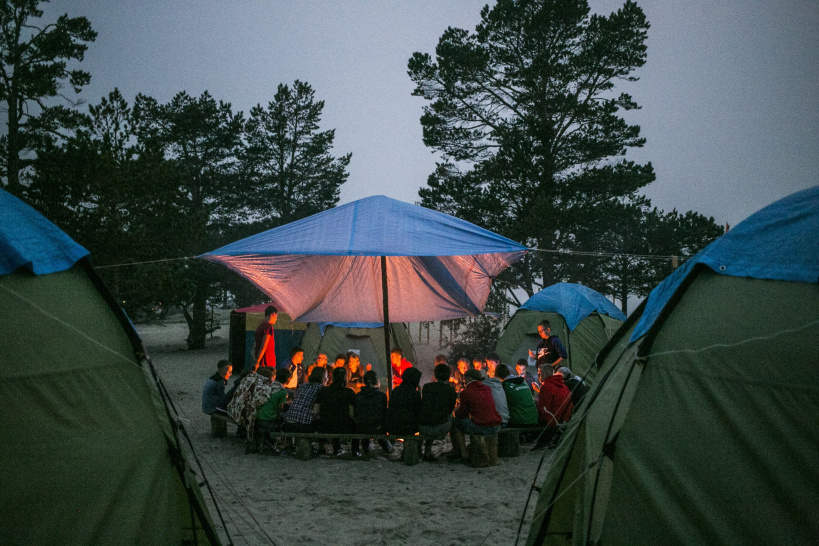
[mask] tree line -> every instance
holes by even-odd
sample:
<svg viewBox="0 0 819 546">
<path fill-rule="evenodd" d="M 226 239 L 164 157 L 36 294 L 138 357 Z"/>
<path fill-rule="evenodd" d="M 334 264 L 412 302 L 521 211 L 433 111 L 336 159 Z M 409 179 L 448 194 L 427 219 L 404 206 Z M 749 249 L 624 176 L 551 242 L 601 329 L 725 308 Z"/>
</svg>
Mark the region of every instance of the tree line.
<svg viewBox="0 0 819 546">
<path fill-rule="evenodd" d="M 254 106 L 246 115 L 206 92 L 197 97 L 182 91 L 165 104 L 141 93 L 130 104 L 117 89 L 85 109 L 70 98 L 90 82 L 90 73 L 68 67 L 79 62 L 97 35 L 86 18 L 63 15 L 55 22 L 43 22 L 38 0 L 5 0 L 0 8 L 0 102 L 6 115 L 6 134 L 0 138 L 0 165 L 6 189 L 28 201 L 91 252 L 99 271 L 128 312 L 135 316 L 160 303 L 182 308 L 189 326 L 189 348 L 205 346 L 208 304 L 231 293 L 238 304 L 253 303 L 261 296 L 253 286 L 225 269 L 200 260 L 184 260 L 245 236 L 311 215 L 336 205 L 352 154 L 333 156 L 334 130 L 319 129 L 324 104 L 308 83 L 280 84 L 269 104 Z M 639 126 L 627 124 L 621 112 L 640 109 L 633 97 L 615 88 L 638 81 L 634 73 L 645 63 L 648 23 L 642 10 L 631 0 L 609 16 L 591 14 L 586 0 L 500 0 L 492 7 L 484 7 L 475 33 L 450 27 L 441 37 L 434 56 L 415 52 L 408 61 L 408 73 L 415 85 L 414 94 L 428 100 L 421 117 L 424 143 L 441 158 L 419 194 L 421 205 L 463 218 L 538 250 L 500 275 L 486 309 L 502 312 L 543 287 L 559 281 L 579 282 L 619 300 L 625 312 L 629 294 L 643 296 L 673 269 L 672 261 L 655 256 L 690 256 L 723 232 L 712 220 L 694 212 L 660 211 L 638 192 L 655 179 L 653 167 L 626 160 L 626 150 L 644 145 Z M 108 267 L 137 262 L 140 267 Z"/>
<path fill-rule="evenodd" d="M 408 63 L 408 74 L 416 86 L 413 93 L 429 101 L 421 118 L 424 143 L 442 158 L 419 193 L 422 205 L 453 214 L 538 250 L 505 271 L 495 285 L 498 305 L 522 303 L 517 293 L 530 295 L 556 282 L 578 282 L 619 300 L 625 313 L 629 294 L 644 296 L 675 267 L 670 256 L 689 257 L 723 233 L 714 220 L 694 212 L 660 211 L 638 192 L 656 179 L 652 163 L 641 165 L 626 159 L 627 150 L 645 145 L 638 125 L 628 124 L 621 113 L 641 108 L 631 95 L 617 89 L 637 82 L 636 71 L 646 63 L 649 24 L 642 9 L 630 0 L 610 15 L 591 14 L 587 0 L 498 0 L 493 7 L 485 6 L 475 32 L 449 27 L 439 40 L 435 55 L 415 52 Z"/>
<path fill-rule="evenodd" d="M 90 81 L 89 73 L 67 69 L 67 61 L 79 61 L 96 35 L 86 18 L 61 16 L 56 23 L 41 24 L 37 0 L 4 2 L 0 16 L 2 27 L 0 100 L 6 105 L 8 133 L 2 137 L 2 167 L 7 190 L 22 197 L 90 251 L 98 271 L 131 316 L 138 316 L 159 305 L 180 307 L 189 325 L 188 347 L 203 348 L 208 331 L 207 307 L 230 292 L 239 304 L 256 303 L 263 296 L 252 285 L 222 267 L 201 260 L 179 259 L 196 256 L 245 236 L 288 223 L 334 206 L 339 201 L 339 188 L 347 179 L 351 154 L 333 156 L 334 130 L 319 129 L 324 104 L 308 83 L 280 84 L 270 103 L 252 107 L 247 116 L 205 92 L 197 97 L 181 91 L 165 104 L 139 93 L 131 105 L 116 88 L 84 112 L 69 100 L 65 87 L 77 92 Z M 136 263 L 139 267 L 108 267 Z"/>
</svg>

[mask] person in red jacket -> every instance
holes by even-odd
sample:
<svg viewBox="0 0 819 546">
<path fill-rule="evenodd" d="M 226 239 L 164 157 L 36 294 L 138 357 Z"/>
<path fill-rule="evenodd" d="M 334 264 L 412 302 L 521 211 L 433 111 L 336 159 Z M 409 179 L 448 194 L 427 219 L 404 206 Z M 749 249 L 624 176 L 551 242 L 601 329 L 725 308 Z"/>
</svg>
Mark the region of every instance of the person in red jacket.
<svg viewBox="0 0 819 546">
<path fill-rule="evenodd" d="M 537 401 L 538 419 L 540 425 L 547 427 L 544 436 L 536 445 L 534 449 L 542 448 L 546 446 L 555 447 L 559 438 L 559 427 L 570 419 L 573 408 L 570 391 L 564 383 L 563 375 L 558 371 L 554 371 L 550 364 L 543 364 L 539 370 L 539 375 L 541 386 Z"/>
<path fill-rule="evenodd" d="M 403 352 L 401 348 L 396 346 L 392 349 L 390 354 L 393 377 L 393 388 L 399 386 L 402 381 L 402 376 L 406 369 L 413 367 L 412 363 L 403 358 Z"/>
<path fill-rule="evenodd" d="M 492 436 L 498 434 L 502 422 L 502 418 L 496 409 L 495 403 L 491 388 L 483 384 L 483 376 L 480 370 L 470 369 L 465 372 L 464 379 L 466 386 L 459 394 L 459 403 L 454 413 L 453 427 L 450 432 L 453 445 L 453 457 L 457 459 L 466 460 L 468 456 L 464 435 L 477 435 Z"/>
</svg>

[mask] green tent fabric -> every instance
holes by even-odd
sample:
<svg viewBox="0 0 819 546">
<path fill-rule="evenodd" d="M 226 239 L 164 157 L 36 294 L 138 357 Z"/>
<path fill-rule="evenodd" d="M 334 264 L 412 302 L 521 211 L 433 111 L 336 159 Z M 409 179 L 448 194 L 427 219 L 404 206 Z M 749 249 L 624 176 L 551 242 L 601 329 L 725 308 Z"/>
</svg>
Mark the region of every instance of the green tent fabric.
<svg viewBox="0 0 819 546">
<path fill-rule="evenodd" d="M 199 490 L 198 481 L 186 459 L 190 446 L 181 442 L 172 412 L 163 400 L 160 383 L 133 327 L 89 264 L 86 251 L 31 208 L 0 189 L 0 358 L 0 469 L 0 544 L 216 544 L 220 543 Z"/>
<path fill-rule="evenodd" d="M 819 536 L 819 259 L 819 191 L 818 187 L 795 194 L 762 210 L 713 243 L 658 286 L 598 355 L 599 373 L 580 413 L 574 416 L 543 481 L 527 541 L 532 544 L 813 544 Z"/>
<path fill-rule="evenodd" d="M 634 343 L 627 343 L 639 314 L 617 336 L 602 362 L 598 384 L 588 393 L 583 415 L 575 416 L 542 487 L 529 537 L 528 544 L 607 543 L 807 544 L 819 537 L 819 451 L 819 290 L 812 284 L 729 277 L 702 269 L 658 330 Z"/>
<path fill-rule="evenodd" d="M 593 381 L 596 369 L 592 367 L 595 356 L 623 322 L 604 314 L 592 313 L 581 320 L 573 331 L 568 328 L 565 318 L 559 313 L 526 309 L 519 309 L 507 323 L 496 347 L 496 351 L 504 363 L 514 366 L 518 359 L 526 359 L 530 350 L 534 350 L 540 339 L 536 326 L 543 320 L 549 320 L 553 334 L 558 336 L 564 345 L 569 356 L 566 364 L 574 373 L 583 377 L 588 381 Z"/>
<path fill-rule="evenodd" d="M 200 543 L 218 542 L 194 477 L 180 473 L 180 463 L 170 453 L 179 452 L 166 409 L 143 361 L 138 358 L 128 333 L 89 275 L 90 267 L 81 263 L 63 272 L 38 276 L 22 271 L 0 277 L 0 390 L 3 448 L 0 452 L 0 511 L 3 515 L 0 544 L 180 543 L 196 539 Z"/>
<path fill-rule="evenodd" d="M 327 354 L 330 364 L 335 356 L 353 350 L 359 351 L 362 365 L 372 364 L 372 368 L 378 375 L 382 388 L 386 389 L 387 383 L 386 379 L 389 363 L 385 361 L 384 346 L 384 331 L 382 326 L 370 328 L 362 328 L 342 326 L 327 324 L 322 335 L 320 326 L 316 323 L 309 323 L 302 342 L 302 346 L 305 352 L 304 362 L 308 364 L 314 362 L 319 353 Z M 410 334 L 404 323 L 391 323 L 391 328 L 393 339 L 392 347 L 399 346 L 402 350 L 405 358 L 417 366 L 418 364 Z"/>
</svg>

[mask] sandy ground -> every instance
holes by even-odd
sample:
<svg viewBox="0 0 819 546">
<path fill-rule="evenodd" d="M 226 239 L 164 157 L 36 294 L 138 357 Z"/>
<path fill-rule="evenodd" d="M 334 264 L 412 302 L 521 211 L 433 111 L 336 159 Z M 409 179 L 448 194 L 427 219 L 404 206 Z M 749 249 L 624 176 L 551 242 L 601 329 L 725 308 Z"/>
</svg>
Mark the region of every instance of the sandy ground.
<svg viewBox="0 0 819 546">
<path fill-rule="evenodd" d="M 528 452 L 531 445 L 524 445 L 520 457 L 502 459 L 501 465 L 479 470 L 441 459 L 409 467 L 397 460 L 401 448 L 386 457 L 374 443 L 374 458 L 353 460 L 348 454 L 339 458 L 323 457 L 301 462 L 291 456 L 245 454 L 244 442 L 235 436 L 235 427 L 230 426 L 228 438 L 211 438 L 209 417 L 201 413 L 201 388 L 220 358 L 227 358 L 227 325 L 217 331 L 204 351 L 185 351 L 186 326 L 182 323 L 151 324 L 136 326 L 155 365 L 185 423 L 208 482 L 214 491 L 231 540 L 234 544 L 393 544 L 436 545 L 515 544 L 518 526 L 543 451 Z M 436 343 L 415 346 L 420 364 L 431 363 L 439 348 Z M 525 540 L 535 499 L 533 495 L 520 541 Z M 436 442 L 435 453 L 450 450 L 450 444 Z M 541 480 L 548 461 L 540 472 Z"/>
</svg>

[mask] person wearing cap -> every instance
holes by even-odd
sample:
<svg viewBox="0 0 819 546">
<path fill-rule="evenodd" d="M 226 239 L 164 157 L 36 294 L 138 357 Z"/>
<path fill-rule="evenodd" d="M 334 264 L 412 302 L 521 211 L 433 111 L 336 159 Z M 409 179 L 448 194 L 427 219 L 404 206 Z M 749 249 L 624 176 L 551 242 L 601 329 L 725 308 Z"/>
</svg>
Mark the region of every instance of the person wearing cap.
<svg viewBox="0 0 819 546">
<path fill-rule="evenodd" d="M 502 421 L 500 414 L 496 410 L 495 403 L 491 388 L 483 384 L 483 377 L 480 370 L 470 369 L 465 372 L 464 377 L 466 385 L 459 395 L 459 404 L 454 413 L 454 426 L 450 433 L 453 445 L 454 458 L 464 460 L 468 459 L 464 435 L 474 435 L 493 436 L 498 434 Z"/>
<path fill-rule="evenodd" d="M 570 392 L 574 411 L 577 410 L 589 389 L 588 385 L 578 376 L 573 375 L 570 369 L 564 366 L 559 368 L 558 370 L 564 378 L 564 383 Z"/>
</svg>

